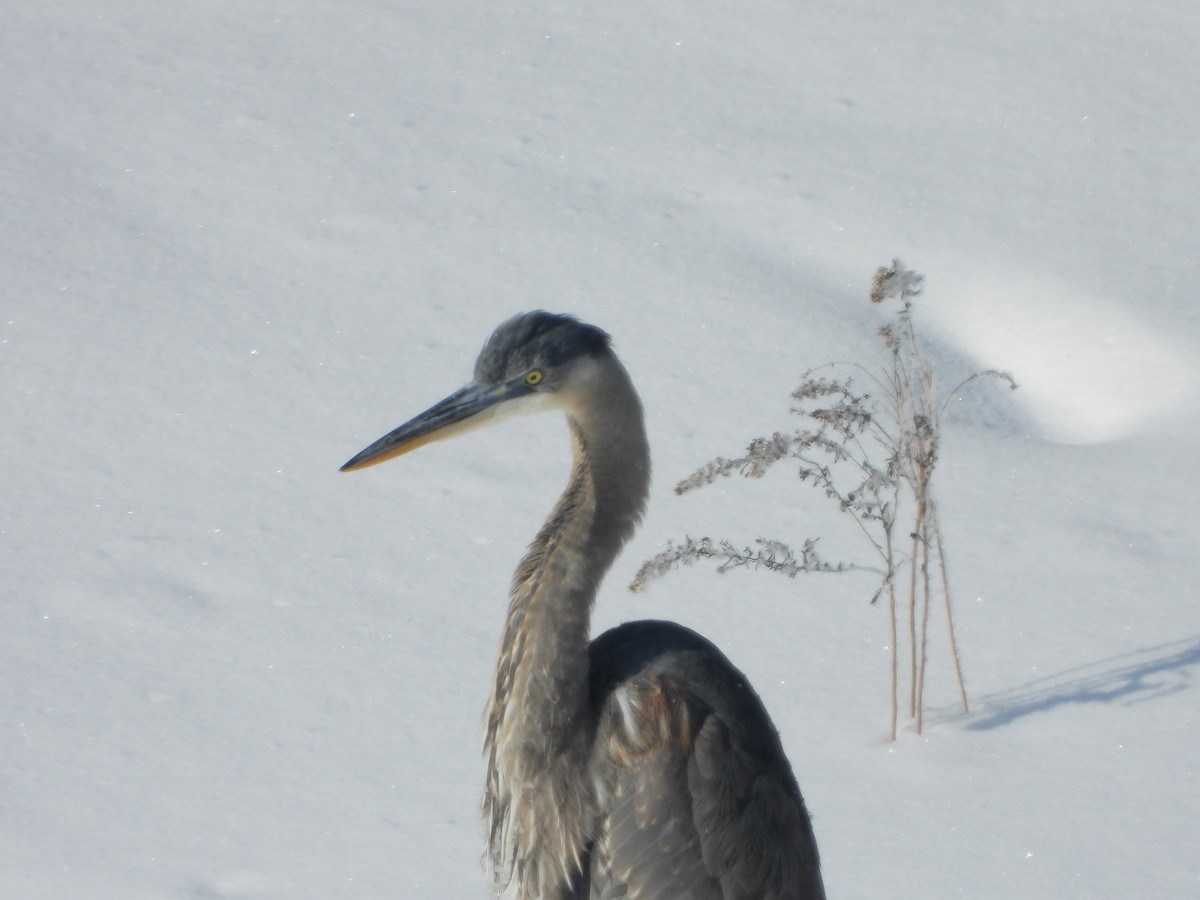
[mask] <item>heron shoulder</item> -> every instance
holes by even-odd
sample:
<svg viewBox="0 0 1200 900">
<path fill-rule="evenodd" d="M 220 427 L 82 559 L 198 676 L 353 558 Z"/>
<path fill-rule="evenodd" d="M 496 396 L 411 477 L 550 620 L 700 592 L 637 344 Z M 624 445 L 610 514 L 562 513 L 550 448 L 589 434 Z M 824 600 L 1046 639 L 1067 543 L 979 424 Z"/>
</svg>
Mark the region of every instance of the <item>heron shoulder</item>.
<svg viewBox="0 0 1200 900">
<path fill-rule="evenodd" d="M 641 620 L 618 625 L 593 640 L 589 649 L 591 698 L 602 730 L 620 725 L 620 731 L 630 737 L 640 728 L 643 746 L 654 731 L 678 741 L 677 751 L 688 752 L 696 731 L 708 716 L 716 716 L 751 756 L 787 766 L 776 731 L 765 708 L 746 676 L 709 640 L 692 630 L 671 621 Z"/>
<path fill-rule="evenodd" d="M 711 642 L 687 628 L 668 622 L 644 621 L 619 626 L 595 639 L 590 648 L 592 698 L 597 719 L 591 770 L 599 817 L 590 863 L 595 883 L 625 884 L 629 898 L 659 900 L 681 896 L 722 900 L 815 900 L 824 896 L 816 847 L 807 811 L 773 724 L 749 682 Z"/>
</svg>

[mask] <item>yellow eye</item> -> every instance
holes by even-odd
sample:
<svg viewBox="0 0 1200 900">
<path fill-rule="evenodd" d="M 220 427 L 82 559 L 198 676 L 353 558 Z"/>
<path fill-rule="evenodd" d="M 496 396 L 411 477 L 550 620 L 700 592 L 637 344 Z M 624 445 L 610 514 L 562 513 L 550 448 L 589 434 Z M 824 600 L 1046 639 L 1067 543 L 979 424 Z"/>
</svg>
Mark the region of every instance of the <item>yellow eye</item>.
<svg viewBox="0 0 1200 900">
<path fill-rule="evenodd" d="M 526 384 L 531 386 L 539 384 L 543 378 L 543 373 L 539 370 L 536 369 L 531 371 L 525 376 L 524 381 Z"/>
</svg>

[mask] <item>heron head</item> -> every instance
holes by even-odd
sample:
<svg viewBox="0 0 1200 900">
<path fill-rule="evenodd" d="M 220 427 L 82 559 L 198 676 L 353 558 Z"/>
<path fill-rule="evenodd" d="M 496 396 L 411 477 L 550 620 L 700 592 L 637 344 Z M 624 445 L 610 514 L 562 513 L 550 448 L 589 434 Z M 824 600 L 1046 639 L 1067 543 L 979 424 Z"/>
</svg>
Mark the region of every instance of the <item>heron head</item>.
<svg viewBox="0 0 1200 900">
<path fill-rule="evenodd" d="M 403 454 L 425 444 L 451 437 L 505 417 L 571 406 L 580 386 L 596 370 L 595 359 L 608 352 L 609 334 L 569 316 L 536 311 L 516 315 L 499 326 L 485 344 L 476 362 L 473 381 L 365 448 L 341 467 L 342 472 L 368 467 Z"/>
</svg>

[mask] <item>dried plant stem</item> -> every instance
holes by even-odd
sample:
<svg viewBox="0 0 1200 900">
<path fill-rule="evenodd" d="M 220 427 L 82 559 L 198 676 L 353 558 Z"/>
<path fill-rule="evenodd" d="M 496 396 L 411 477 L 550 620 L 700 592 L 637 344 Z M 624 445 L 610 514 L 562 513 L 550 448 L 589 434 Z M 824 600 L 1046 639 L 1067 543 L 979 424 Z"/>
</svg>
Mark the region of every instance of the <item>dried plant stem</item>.
<svg viewBox="0 0 1200 900">
<path fill-rule="evenodd" d="M 894 571 L 889 570 L 887 577 L 887 582 L 890 624 L 891 674 L 890 695 L 891 717 L 890 740 L 894 742 L 897 736 L 898 718 L 898 637 L 897 608 L 894 578 Z M 885 541 L 888 560 L 892 560 L 892 538 L 890 528 L 885 533 Z"/>
<path fill-rule="evenodd" d="M 910 558 L 909 605 L 910 667 L 910 700 L 909 717 L 917 717 L 917 687 L 918 665 L 917 661 L 916 586 L 919 537 L 924 515 L 924 504 L 918 501 L 916 517 L 912 534 L 912 546 Z"/>
<path fill-rule="evenodd" d="M 923 523 L 921 539 L 921 566 L 923 586 L 922 617 L 920 635 L 920 663 L 917 683 L 916 722 L 916 732 L 921 735 L 923 727 L 923 696 L 927 658 L 928 623 L 930 606 L 929 547 L 929 528 Z"/>
<path fill-rule="evenodd" d="M 934 529 L 938 553 L 938 560 L 946 613 L 951 648 L 964 714 L 970 711 L 966 688 L 961 666 L 959 646 L 956 639 L 944 547 L 940 527 Z"/>
</svg>

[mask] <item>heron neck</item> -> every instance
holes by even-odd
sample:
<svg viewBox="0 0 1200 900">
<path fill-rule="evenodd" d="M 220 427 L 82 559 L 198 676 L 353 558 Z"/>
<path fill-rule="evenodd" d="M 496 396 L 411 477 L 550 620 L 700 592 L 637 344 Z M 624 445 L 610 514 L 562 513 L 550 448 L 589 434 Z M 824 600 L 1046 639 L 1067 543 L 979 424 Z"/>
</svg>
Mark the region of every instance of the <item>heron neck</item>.
<svg viewBox="0 0 1200 900">
<path fill-rule="evenodd" d="M 525 705 L 522 716 L 533 728 L 553 725 L 573 707 L 583 708 L 587 697 L 587 649 L 591 609 L 600 583 L 641 516 L 648 485 L 648 457 L 640 414 L 635 421 L 608 421 L 601 408 L 586 419 L 570 416 L 574 456 L 571 480 L 515 574 L 497 681 L 497 701 L 504 700 L 507 668 L 525 669 L 529 682 L 520 686 Z M 537 708 L 538 695 L 543 695 L 547 705 Z"/>
<path fill-rule="evenodd" d="M 591 609 L 601 580 L 641 517 L 649 484 L 649 458 L 640 404 L 623 368 L 613 357 L 611 370 L 595 381 L 603 387 L 568 411 L 575 452 L 571 480 L 516 572 L 488 715 L 486 744 L 489 766 L 485 811 L 490 816 L 493 861 L 499 871 L 517 859 L 537 870 L 540 849 L 562 862 L 564 850 L 582 848 L 583 836 L 563 833 L 566 848 L 538 848 L 531 817 L 549 810 L 575 808 L 590 802 L 579 779 L 553 777 L 554 770 L 582 771 L 594 727 L 588 684 L 588 641 Z M 556 796 L 564 790 L 582 792 L 577 796 Z M 551 876 L 548 869 L 534 877 L 538 881 Z"/>
</svg>

